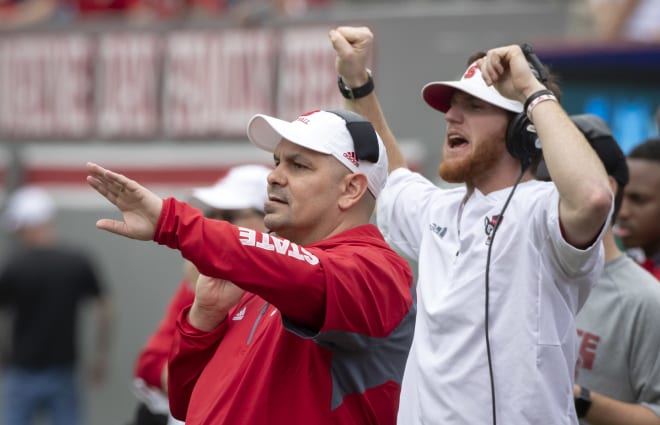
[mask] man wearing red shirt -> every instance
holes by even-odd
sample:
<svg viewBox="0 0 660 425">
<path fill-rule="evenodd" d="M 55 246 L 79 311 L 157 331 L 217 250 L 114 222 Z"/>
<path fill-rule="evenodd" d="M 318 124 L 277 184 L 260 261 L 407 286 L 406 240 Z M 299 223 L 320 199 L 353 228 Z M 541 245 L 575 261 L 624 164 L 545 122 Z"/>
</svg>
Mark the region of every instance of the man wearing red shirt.
<svg viewBox="0 0 660 425">
<path fill-rule="evenodd" d="M 198 279 L 194 303 L 180 314 L 169 366 L 169 400 L 173 415 L 189 424 L 395 424 L 401 380 L 412 336 L 414 316 L 412 277 L 408 264 L 387 245 L 376 227 L 368 223 L 387 176 L 387 159 L 382 141 L 367 121 L 349 111 L 313 111 L 290 122 L 259 114 L 248 123 L 248 136 L 255 145 L 274 153 L 275 169 L 270 173 L 264 223 L 273 233 L 264 233 L 205 218 L 196 210 L 173 199 L 163 200 L 136 182 L 92 163 L 88 164 L 88 183 L 122 211 L 124 222 L 101 218 L 96 227 L 134 239 L 155 241 L 181 251 L 205 277 Z"/>
<path fill-rule="evenodd" d="M 133 425 L 162 424 L 168 423 L 167 378 L 169 353 L 176 331 L 176 321 L 181 310 L 191 304 L 194 299 L 194 289 L 199 273 L 190 261 L 184 260 L 184 276 L 177 290 L 172 297 L 165 313 L 156 330 L 149 338 L 137 358 L 134 374 L 134 390 L 141 402 L 138 407 Z M 232 168 L 212 186 L 195 188 L 192 192 L 192 200 L 197 203 L 207 218 L 227 221 L 235 225 L 262 231 L 267 231 L 263 223 L 264 204 L 267 200 L 267 177 L 271 169 L 261 165 L 241 165 Z M 177 422 L 170 419 L 170 423 Z"/>
</svg>

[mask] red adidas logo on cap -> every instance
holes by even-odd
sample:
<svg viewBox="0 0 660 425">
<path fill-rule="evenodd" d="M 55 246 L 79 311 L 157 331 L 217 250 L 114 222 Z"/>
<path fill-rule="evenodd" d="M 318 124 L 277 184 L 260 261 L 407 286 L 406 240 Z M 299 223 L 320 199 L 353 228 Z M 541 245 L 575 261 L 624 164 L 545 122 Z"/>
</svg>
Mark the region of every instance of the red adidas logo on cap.
<svg viewBox="0 0 660 425">
<path fill-rule="evenodd" d="M 347 152 L 343 153 L 343 156 L 353 163 L 356 167 L 359 167 L 359 163 L 356 157 L 356 156 L 355 152 L 349 151 L 351 152 Z"/>
</svg>

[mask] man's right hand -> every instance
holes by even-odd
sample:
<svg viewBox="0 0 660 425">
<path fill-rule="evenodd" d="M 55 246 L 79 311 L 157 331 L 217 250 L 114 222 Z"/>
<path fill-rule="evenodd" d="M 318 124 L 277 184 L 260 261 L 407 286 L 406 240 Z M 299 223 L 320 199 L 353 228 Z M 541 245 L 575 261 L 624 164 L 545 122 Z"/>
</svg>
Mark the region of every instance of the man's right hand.
<svg viewBox="0 0 660 425">
<path fill-rule="evenodd" d="M 337 54 L 336 61 L 336 68 L 337 72 L 342 78 L 345 84 L 350 87 L 359 87 L 363 85 L 368 81 L 367 64 L 371 54 L 373 39 L 373 35 L 369 28 L 365 27 L 339 27 L 329 32 L 329 37 Z"/>
<path fill-rule="evenodd" d="M 136 182 L 122 175 L 106 169 L 94 163 L 87 163 L 86 167 L 89 174 L 87 178 L 88 184 L 118 208 L 123 216 L 124 222 L 110 219 L 99 219 L 96 224 L 97 228 L 111 232 L 129 238 L 141 240 L 153 240 L 156 226 L 162 209 L 162 199 Z"/>
</svg>

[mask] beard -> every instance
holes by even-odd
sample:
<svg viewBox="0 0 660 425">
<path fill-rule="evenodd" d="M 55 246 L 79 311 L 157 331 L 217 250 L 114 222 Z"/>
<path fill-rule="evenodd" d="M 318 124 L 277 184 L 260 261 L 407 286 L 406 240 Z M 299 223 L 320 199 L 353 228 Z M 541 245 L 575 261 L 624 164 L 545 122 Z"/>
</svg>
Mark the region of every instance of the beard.
<svg viewBox="0 0 660 425">
<path fill-rule="evenodd" d="M 500 161 L 504 150 L 504 144 L 491 140 L 466 156 L 455 158 L 443 159 L 438 168 L 438 173 L 441 178 L 449 183 L 464 183 L 471 182 L 475 176 L 491 168 Z"/>
</svg>

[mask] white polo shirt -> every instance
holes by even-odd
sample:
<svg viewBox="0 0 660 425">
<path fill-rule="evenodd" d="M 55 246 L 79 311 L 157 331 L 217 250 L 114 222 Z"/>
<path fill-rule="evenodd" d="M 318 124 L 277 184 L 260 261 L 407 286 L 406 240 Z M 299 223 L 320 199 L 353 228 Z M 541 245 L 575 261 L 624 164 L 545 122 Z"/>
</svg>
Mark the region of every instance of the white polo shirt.
<svg viewBox="0 0 660 425">
<path fill-rule="evenodd" d="M 389 243 L 403 254 L 418 262 L 417 313 L 414 339 L 404 374 L 398 424 L 491 424 L 491 399 L 484 326 L 486 259 L 492 227 L 511 189 L 507 188 L 485 195 L 476 190 L 464 204 L 466 188 L 441 189 L 420 175 L 403 168 L 392 172 L 378 202 L 378 224 Z M 576 357 L 575 315 L 584 302 L 603 267 L 602 233 L 592 246 L 584 250 L 571 246 L 562 238 L 558 216 L 558 193 L 553 183 L 530 181 L 519 185 L 505 213 L 493 243 L 489 277 L 489 327 L 495 386 L 497 419 L 501 424 L 576 424 L 572 387 Z"/>
</svg>

